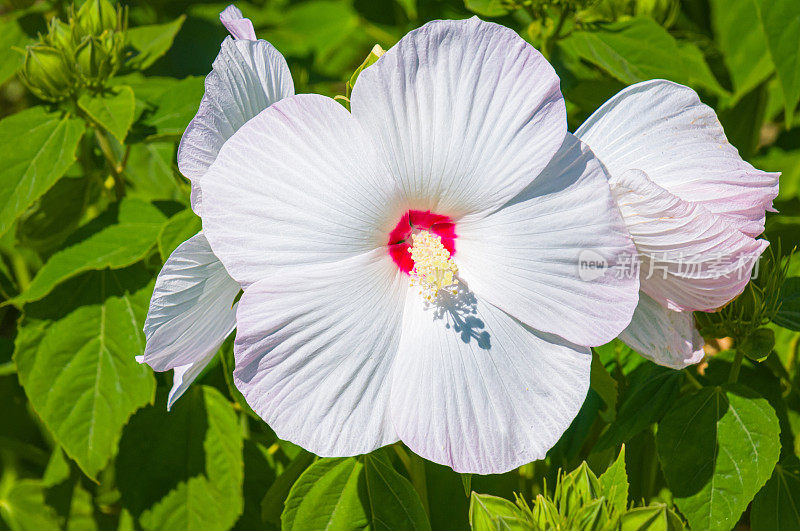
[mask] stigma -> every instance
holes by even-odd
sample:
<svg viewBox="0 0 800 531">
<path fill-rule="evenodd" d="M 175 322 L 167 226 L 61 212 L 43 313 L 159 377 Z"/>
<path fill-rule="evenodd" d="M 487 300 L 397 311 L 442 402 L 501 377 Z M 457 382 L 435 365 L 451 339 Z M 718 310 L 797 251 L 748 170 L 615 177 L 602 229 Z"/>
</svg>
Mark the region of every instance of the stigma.
<svg viewBox="0 0 800 531">
<path fill-rule="evenodd" d="M 414 264 L 410 272 L 411 286 L 420 288 L 420 294 L 429 302 L 434 302 L 442 291 L 455 295 L 457 291 L 457 278 L 458 268 L 453 260 L 449 251 L 443 244 L 440 236 L 422 229 L 412 235 L 412 246 L 408 249 Z"/>
</svg>

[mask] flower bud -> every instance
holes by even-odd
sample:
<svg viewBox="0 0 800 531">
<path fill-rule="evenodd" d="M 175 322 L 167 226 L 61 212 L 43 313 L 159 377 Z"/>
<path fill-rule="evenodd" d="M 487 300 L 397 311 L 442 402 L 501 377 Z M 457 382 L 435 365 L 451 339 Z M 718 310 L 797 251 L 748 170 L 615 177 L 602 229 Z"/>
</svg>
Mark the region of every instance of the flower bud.
<svg viewBox="0 0 800 531">
<path fill-rule="evenodd" d="M 59 19 L 54 17 L 49 24 L 48 32 L 43 41 L 50 46 L 64 52 L 70 56 L 74 51 L 75 44 L 73 38 L 72 28 Z"/>
<path fill-rule="evenodd" d="M 75 23 L 79 32 L 79 37 L 82 38 L 88 35 L 98 36 L 107 30 L 111 31 L 119 29 L 120 18 L 117 11 L 112 4 L 105 0 L 87 0 L 79 10 L 75 18 Z"/>
<path fill-rule="evenodd" d="M 75 55 L 77 67 L 81 78 L 86 85 L 91 87 L 95 87 L 100 85 L 114 73 L 116 61 L 111 53 L 114 47 L 113 39 L 108 38 L 86 37 L 76 50 Z M 102 37 L 110 37 L 107 34 Z"/>
<path fill-rule="evenodd" d="M 27 48 L 25 61 L 20 75 L 23 81 L 37 97 L 50 101 L 58 101 L 67 97 L 74 89 L 76 79 L 68 61 L 61 50 L 42 44 L 36 44 Z"/>
</svg>

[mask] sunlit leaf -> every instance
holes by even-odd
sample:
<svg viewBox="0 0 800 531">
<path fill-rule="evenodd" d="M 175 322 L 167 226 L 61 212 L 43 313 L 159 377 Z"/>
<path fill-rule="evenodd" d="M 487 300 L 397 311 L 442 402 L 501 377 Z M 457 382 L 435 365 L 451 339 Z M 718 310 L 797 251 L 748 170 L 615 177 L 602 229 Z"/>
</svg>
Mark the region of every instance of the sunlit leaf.
<svg viewBox="0 0 800 531">
<path fill-rule="evenodd" d="M 705 388 L 683 398 L 667 413 L 658 426 L 657 441 L 658 453 L 666 481 L 674 496 L 675 503 L 694 529 L 730 531 L 755 495 L 769 478 L 778 459 L 780 450 L 778 417 L 767 401 L 742 385 L 726 385 L 721 387 Z"/>
<path fill-rule="evenodd" d="M 172 21 L 164 24 L 138 26 L 128 30 L 128 38 L 130 43 L 137 52 L 127 63 L 131 68 L 143 70 L 149 67 L 169 50 L 173 43 L 175 37 L 180 30 L 185 20 L 185 14 Z"/>
<path fill-rule="evenodd" d="M 0 235 L 4 234 L 16 219 L 21 214 L 61 178 L 75 159 L 75 152 L 84 130 L 84 123 L 67 115 L 48 112 L 42 107 L 32 107 L 4 119 L 0 123 L 0 145 L 5 146 L 0 152 Z"/>
<path fill-rule="evenodd" d="M 533 524 L 523 511 L 510 501 L 499 497 L 473 492 L 471 496 L 469 514 L 470 525 L 474 531 L 528 531 L 534 529 Z"/>
<path fill-rule="evenodd" d="M 99 94 L 84 93 L 78 100 L 78 105 L 89 117 L 95 123 L 113 135 L 119 142 L 123 142 L 134 120 L 135 100 L 133 88 L 123 85 Z"/>
<path fill-rule="evenodd" d="M 757 0 L 768 47 L 777 72 L 778 79 L 782 85 L 785 103 L 785 114 L 787 127 L 792 125 L 794 112 L 800 100 L 800 3 L 796 0 Z"/>
<path fill-rule="evenodd" d="M 152 400 L 155 386 L 151 370 L 133 360 L 144 348 L 143 321 L 152 291 L 152 276 L 138 265 L 124 270 L 89 272 L 62 284 L 43 300 L 26 305 L 16 342 L 15 360 L 18 367 L 18 375 L 32 406 L 58 443 L 89 477 L 95 477 L 117 451 L 117 444 L 123 427 L 134 412 Z"/>
<path fill-rule="evenodd" d="M 732 78 L 735 100 L 749 92 L 770 76 L 774 70 L 763 31 L 759 19 L 759 14 L 755 0 L 710 0 L 712 26 L 717 44 L 723 55 L 723 60 Z"/>
<path fill-rule="evenodd" d="M 165 261 L 169 256 L 179 245 L 199 232 L 202 228 L 200 218 L 190 209 L 186 209 L 171 217 L 163 226 L 161 231 L 158 236 L 158 248 L 163 261 Z"/>
<path fill-rule="evenodd" d="M 287 499 L 281 519 L 283 529 L 292 530 L 376 527 L 390 529 L 430 529 L 430 525 L 418 495 L 408 480 L 398 474 L 380 453 L 372 453 L 359 458 L 345 458 L 323 459 L 308 468 L 295 484 Z"/>
<path fill-rule="evenodd" d="M 625 512 L 628 504 L 628 478 L 625 466 L 625 448 L 624 444 L 616 460 L 598 478 L 604 496 L 612 508 L 619 513 Z"/>
<path fill-rule="evenodd" d="M 125 429 L 116 463 L 117 479 L 123 506 L 131 512 L 145 530 L 164 529 L 230 529 L 241 513 L 243 505 L 242 493 L 243 471 L 241 430 L 231 403 L 214 388 L 194 384 L 168 413 L 163 393 L 155 405 L 139 412 Z"/>
<path fill-rule="evenodd" d="M 148 203 L 134 199 L 123 201 L 119 208 L 117 223 L 113 223 L 54 254 L 36 275 L 29 288 L 12 301 L 18 305 L 38 300 L 47 295 L 58 284 L 84 271 L 126 267 L 142 259 L 153 246 L 166 218 L 154 207 Z"/>
</svg>

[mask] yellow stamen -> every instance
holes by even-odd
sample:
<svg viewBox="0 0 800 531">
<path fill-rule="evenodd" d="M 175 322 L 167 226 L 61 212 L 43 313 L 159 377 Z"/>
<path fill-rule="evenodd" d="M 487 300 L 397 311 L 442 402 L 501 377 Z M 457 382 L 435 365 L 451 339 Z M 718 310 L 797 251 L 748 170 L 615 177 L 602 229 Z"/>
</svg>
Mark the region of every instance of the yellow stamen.
<svg viewBox="0 0 800 531">
<path fill-rule="evenodd" d="M 443 245 L 439 236 L 424 230 L 412 235 L 413 244 L 409 249 L 414 266 L 410 274 L 411 278 L 411 285 L 421 287 L 420 294 L 429 302 L 434 302 L 440 291 L 444 290 L 452 294 L 456 295 L 458 280 L 454 277 L 458 274 L 458 269 L 449 252 Z"/>
</svg>

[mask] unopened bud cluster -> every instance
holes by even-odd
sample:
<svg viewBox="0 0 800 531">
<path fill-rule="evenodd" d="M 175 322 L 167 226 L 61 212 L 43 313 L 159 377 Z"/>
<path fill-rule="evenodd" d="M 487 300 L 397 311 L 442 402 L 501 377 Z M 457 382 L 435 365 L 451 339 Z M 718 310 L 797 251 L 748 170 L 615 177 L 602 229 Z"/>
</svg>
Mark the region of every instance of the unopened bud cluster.
<svg viewBox="0 0 800 531">
<path fill-rule="evenodd" d="M 36 96 L 44 100 L 55 101 L 66 99 L 84 87 L 99 89 L 117 71 L 123 60 L 126 41 L 127 18 L 123 9 L 117 8 L 106 0 L 87 0 L 77 12 L 71 9 L 68 24 L 55 17 L 50 22 L 47 34 L 40 36 L 39 42 L 27 48 L 24 65 L 19 76 Z"/>
</svg>

